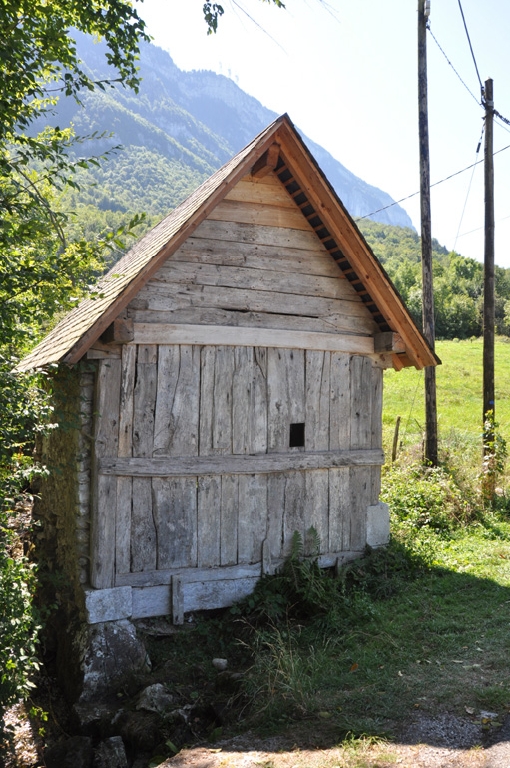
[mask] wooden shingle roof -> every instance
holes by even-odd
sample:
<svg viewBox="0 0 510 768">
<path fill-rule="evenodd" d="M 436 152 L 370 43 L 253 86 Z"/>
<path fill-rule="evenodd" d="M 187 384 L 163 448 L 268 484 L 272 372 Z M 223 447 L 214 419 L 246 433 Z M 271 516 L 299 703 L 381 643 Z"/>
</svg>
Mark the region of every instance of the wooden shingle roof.
<svg viewBox="0 0 510 768">
<path fill-rule="evenodd" d="M 413 364 L 419 368 L 437 364 L 438 360 L 414 323 L 394 286 L 299 136 L 288 116 L 283 115 L 271 124 L 231 160 L 216 172 L 124 255 L 96 286 L 90 297 L 85 299 L 56 325 L 54 329 L 19 363 L 17 370 L 25 371 L 60 362 L 71 364 L 78 362 L 99 337 L 172 253 L 176 251 L 246 173 L 257 173 L 269 165 L 298 206 L 344 275 L 352 284 L 381 330 L 399 332 L 406 349 L 406 364 Z"/>
</svg>

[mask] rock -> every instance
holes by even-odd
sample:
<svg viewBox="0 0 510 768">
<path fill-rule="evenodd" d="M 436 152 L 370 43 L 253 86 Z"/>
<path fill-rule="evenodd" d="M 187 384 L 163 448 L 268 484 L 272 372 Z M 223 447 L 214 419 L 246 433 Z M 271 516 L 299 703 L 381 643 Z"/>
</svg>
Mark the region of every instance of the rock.
<svg viewBox="0 0 510 768">
<path fill-rule="evenodd" d="M 239 672 L 233 672 L 226 670 L 218 674 L 216 682 L 216 690 L 219 691 L 229 692 L 233 693 L 238 691 L 243 680 L 243 674 Z"/>
<path fill-rule="evenodd" d="M 94 751 L 94 768 L 128 768 L 128 762 L 123 741 L 120 736 L 116 736 L 103 740 Z"/>
<path fill-rule="evenodd" d="M 71 738 L 61 741 L 45 751 L 44 756 L 44 761 L 47 768 L 92 768 L 93 752 L 91 737 L 81 736 L 76 736 Z"/>
<path fill-rule="evenodd" d="M 170 707 L 173 702 L 173 697 L 167 691 L 165 687 L 160 682 L 147 687 L 141 693 L 135 708 L 138 710 L 144 710 L 161 714 L 165 712 Z"/>
<path fill-rule="evenodd" d="M 213 666 L 220 672 L 222 672 L 226 670 L 228 666 L 228 661 L 227 659 L 219 658 L 214 658 L 212 661 Z"/>
<path fill-rule="evenodd" d="M 117 733 L 121 735 L 124 742 L 133 753 L 138 751 L 151 753 L 161 739 L 160 734 L 160 728 L 161 720 L 159 716 L 153 713 L 123 711 L 115 722 L 115 728 Z"/>
<path fill-rule="evenodd" d="M 150 670 L 150 662 L 144 645 L 137 636 L 135 626 L 127 620 L 100 623 L 85 627 L 79 640 L 81 648 L 81 667 L 83 678 L 83 688 L 79 703 L 96 701 L 101 697 L 114 691 L 133 676 Z"/>
</svg>

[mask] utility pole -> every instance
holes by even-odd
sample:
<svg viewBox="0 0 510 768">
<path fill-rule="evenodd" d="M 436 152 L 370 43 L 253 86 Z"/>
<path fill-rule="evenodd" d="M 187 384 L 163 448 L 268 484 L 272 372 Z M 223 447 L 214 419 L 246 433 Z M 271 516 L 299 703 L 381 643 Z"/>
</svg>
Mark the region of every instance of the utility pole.
<svg viewBox="0 0 510 768">
<path fill-rule="evenodd" d="M 433 351 L 435 346 L 435 333 L 432 260 L 431 210 L 430 203 L 430 177 L 428 115 L 427 67 L 426 42 L 427 22 L 430 12 L 430 0 L 418 0 L 418 87 L 419 121 L 420 188 L 422 264 L 422 305 L 423 333 Z M 436 395 L 436 381 L 435 366 L 425 368 L 425 412 L 426 424 L 425 447 L 425 459 L 435 466 L 438 460 L 437 410 Z"/>
<path fill-rule="evenodd" d="M 493 129 L 494 109 L 493 80 L 488 78 L 485 82 L 484 102 L 485 110 L 484 180 L 485 200 L 484 258 L 483 361 L 483 422 L 487 422 L 487 413 L 495 410 L 494 357 L 495 294 L 494 245 L 494 171 L 493 148 Z M 489 435 L 484 431 L 484 457 L 491 451 L 489 444 L 494 440 L 493 430 L 489 429 Z"/>
</svg>

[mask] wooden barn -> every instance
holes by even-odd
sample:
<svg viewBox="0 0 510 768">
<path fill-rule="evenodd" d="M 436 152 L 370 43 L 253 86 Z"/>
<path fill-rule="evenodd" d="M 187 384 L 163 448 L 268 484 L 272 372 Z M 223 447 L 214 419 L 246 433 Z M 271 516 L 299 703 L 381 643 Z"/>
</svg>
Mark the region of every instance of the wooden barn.
<svg viewBox="0 0 510 768">
<path fill-rule="evenodd" d="M 380 501 L 382 377 L 384 368 L 425 367 L 438 362 L 408 313 L 400 297 L 287 117 L 281 116 L 142 239 L 106 275 L 91 298 L 84 300 L 19 364 L 20 371 L 55 365 L 55 394 L 76 417 L 75 426 L 56 431 L 44 444 L 45 461 L 59 468 L 42 489 L 41 514 L 52 543 L 55 563 L 82 594 L 88 623 L 170 614 L 177 624 L 188 611 L 225 606 L 249 593 L 262 573 L 271 572 L 288 553 L 294 531 L 300 532 L 306 549 L 319 539 L 321 565 L 334 566 L 388 540 L 388 509 Z"/>
</svg>

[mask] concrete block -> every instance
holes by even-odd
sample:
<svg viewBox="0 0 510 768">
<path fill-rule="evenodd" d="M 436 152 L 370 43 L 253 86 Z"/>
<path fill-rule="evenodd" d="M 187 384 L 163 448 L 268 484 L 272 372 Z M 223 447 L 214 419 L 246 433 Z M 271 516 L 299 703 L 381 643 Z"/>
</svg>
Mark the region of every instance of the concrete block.
<svg viewBox="0 0 510 768">
<path fill-rule="evenodd" d="M 85 588 L 85 599 L 88 623 L 93 624 L 130 618 L 132 614 L 132 591 L 131 587 L 115 587 L 117 588 L 99 589 Z"/>
<path fill-rule="evenodd" d="M 389 541 L 390 533 L 390 523 L 389 508 L 387 504 L 381 502 L 367 508 L 367 544 L 371 547 L 375 548 L 386 545 Z"/>
</svg>

